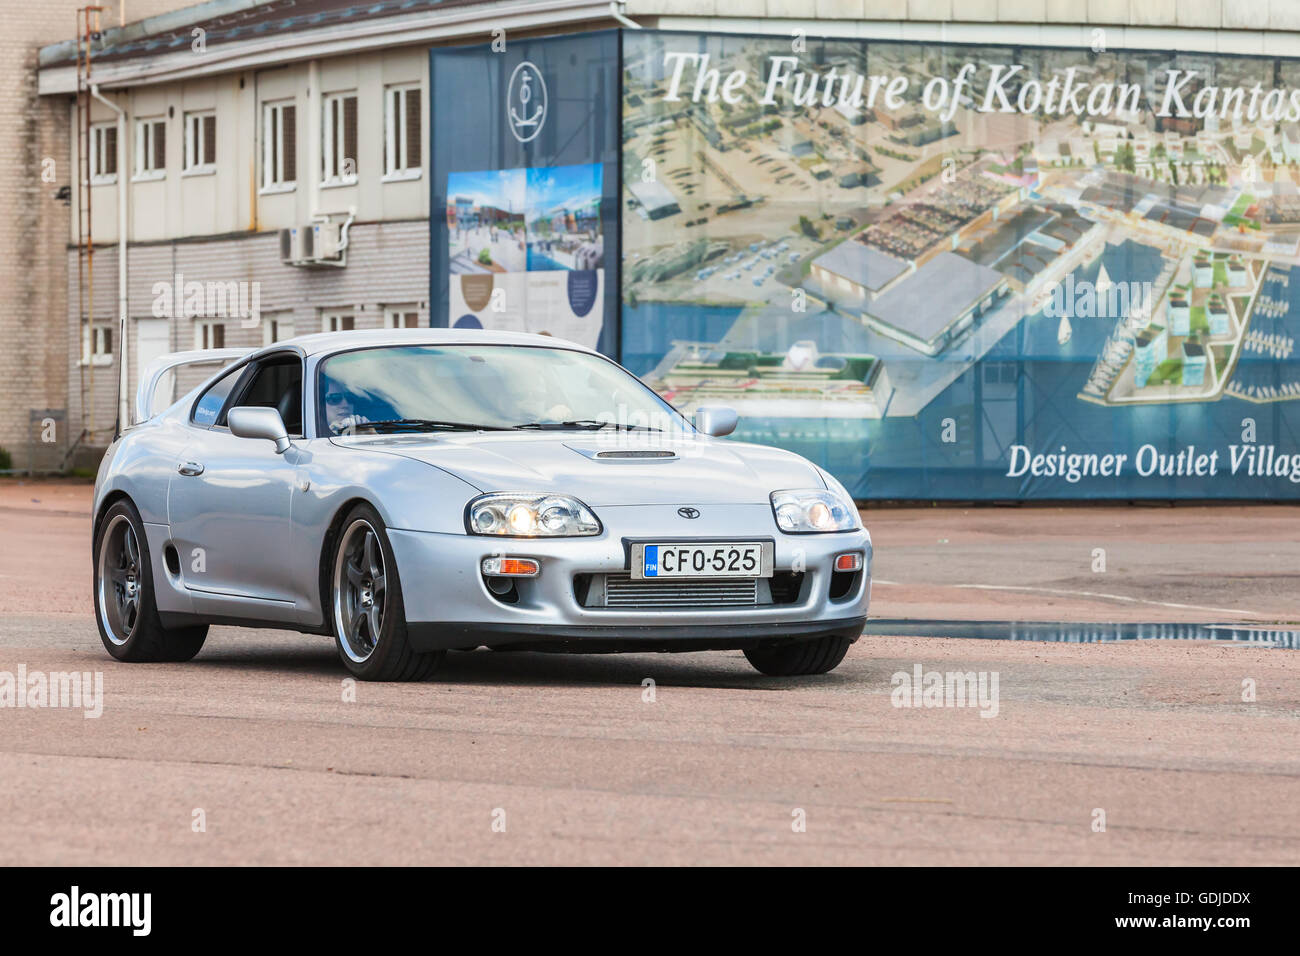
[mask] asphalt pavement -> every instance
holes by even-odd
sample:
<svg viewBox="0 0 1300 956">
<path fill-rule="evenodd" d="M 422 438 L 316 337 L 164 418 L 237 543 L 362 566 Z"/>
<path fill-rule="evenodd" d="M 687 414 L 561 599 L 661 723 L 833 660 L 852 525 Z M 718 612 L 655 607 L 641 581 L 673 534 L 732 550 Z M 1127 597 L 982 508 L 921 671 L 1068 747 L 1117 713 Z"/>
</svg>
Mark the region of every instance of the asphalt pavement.
<svg viewBox="0 0 1300 956">
<path fill-rule="evenodd" d="M 102 650 L 90 611 L 89 485 L 0 481 L 0 702 L 5 674 L 100 673 L 103 709 L 0 706 L 0 862 L 43 864 L 845 863 L 859 864 L 1300 864 L 1300 654 L 1247 642 L 1159 641 L 1075 643 L 878 635 L 861 638 L 836 672 L 818 678 L 765 679 L 736 652 L 578 656 L 480 651 L 452 655 L 431 682 L 403 685 L 348 683 L 329 638 L 214 627 L 200 656 L 185 665 L 119 665 Z M 877 547 L 873 618 L 1071 621 L 1228 621 L 1249 629 L 1300 620 L 1300 512 L 1293 508 L 882 509 L 865 513 Z M 931 675 L 969 674 L 979 696 L 927 698 Z"/>
</svg>

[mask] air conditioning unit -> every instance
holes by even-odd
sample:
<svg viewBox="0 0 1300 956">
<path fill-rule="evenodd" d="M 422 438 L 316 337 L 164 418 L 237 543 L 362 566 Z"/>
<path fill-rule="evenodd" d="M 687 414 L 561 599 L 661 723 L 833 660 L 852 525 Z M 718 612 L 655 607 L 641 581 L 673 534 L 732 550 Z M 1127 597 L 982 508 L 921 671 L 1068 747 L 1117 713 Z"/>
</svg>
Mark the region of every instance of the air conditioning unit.
<svg viewBox="0 0 1300 956">
<path fill-rule="evenodd" d="M 338 222 L 326 222 L 314 223 L 311 227 L 311 243 L 312 259 L 316 261 L 336 261 L 340 259 L 342 252 L 341 226 Z"/>
<path fill-rule="evenodd" d="M 341 223 L 328 221 L 280 229 L 280 256 L 282 263 L 297 266 L 331 265 L 338 266 L 344 263 L 344 249 Z"/>
<path fill-rule="evenodd" d="M 302 264 L 308 262 L 312 259 L 312 227 L 289 227 L 281 229 L 279 233 L 280 243 L 280 260 L 286 264 Z"/>
</svg>

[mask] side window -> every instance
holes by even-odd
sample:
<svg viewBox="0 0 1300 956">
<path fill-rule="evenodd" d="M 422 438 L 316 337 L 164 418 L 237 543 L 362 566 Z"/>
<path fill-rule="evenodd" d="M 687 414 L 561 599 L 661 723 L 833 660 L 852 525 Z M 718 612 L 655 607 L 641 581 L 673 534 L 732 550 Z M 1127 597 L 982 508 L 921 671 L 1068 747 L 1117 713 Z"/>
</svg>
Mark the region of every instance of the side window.
<svg viewBox="0 0 1300 956">
<path fill-rule="evenodd" d="M 296 355 L 280 355 L 268 359 L 260 363 L 232 406 L 270 407 L 279 410 L 289 435 L 300 437 L 303 433 L 302 420 L 302 362 Z"/>
<path fill-rule="evenodd" d="M 232 389 L 236 385 L 245 369 L 241 367 L 227 373 L 210 386 L 196 402 L 191 415 L 191 421 L 196 425 L 207 428 L 216 422 Z"/>
</svg>

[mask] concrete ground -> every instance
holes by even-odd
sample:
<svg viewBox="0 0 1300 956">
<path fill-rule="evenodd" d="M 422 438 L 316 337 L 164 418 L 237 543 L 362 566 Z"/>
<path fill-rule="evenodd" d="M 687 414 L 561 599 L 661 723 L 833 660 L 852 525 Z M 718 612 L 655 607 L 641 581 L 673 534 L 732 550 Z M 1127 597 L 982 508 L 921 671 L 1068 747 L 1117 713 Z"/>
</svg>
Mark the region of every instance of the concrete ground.
<svg viewBox="0 0 1300 956">
<path fill-rule="evenodd" d="M 1293 651 L 1199 641 L 1075 644 L 878 636 L 860 639 L 839 669 L 824 677 L 778 680 L 758 676 L 739 653 L 591 656 L 479 652 L 452 655 L 431 682 L 413 685 L 356 684 L 354 702 L 328 638 L 214 627 L 200 656 L 182 665 L 122 665 L 104 653 L 90 612 L 88 484 L 0 482 L 0 672 L 101 671 L 104 714 L 87 720 L 79 710 L 0 708 L 0 862 L 82 864 L 287 863 L 491 863 L 1300 864 L 1300 657 Z M 1300 510 L 1287 507 L 1087 507 L 1083 508 L 873 509 L 864 514 L 878 550 L 872 617 L 962 620 L 1295 622 L 1300 620 Z M 997 674 L 997 716 L 985 719 L 977 707 L 894 707 L 895 674 L 929 671 Z"/>
</svg>

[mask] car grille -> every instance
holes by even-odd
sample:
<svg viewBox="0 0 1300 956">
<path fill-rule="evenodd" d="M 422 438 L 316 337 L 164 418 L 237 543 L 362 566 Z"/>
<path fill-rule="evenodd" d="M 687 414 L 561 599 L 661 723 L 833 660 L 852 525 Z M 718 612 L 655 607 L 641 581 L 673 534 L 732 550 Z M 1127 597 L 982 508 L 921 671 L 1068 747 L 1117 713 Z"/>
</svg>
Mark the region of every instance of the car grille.
<svg viewBox="0 0 1300 956">
<path fill-rule="evenodd" d="M 676 608 L 753 607 L 758 604 L 758 589 L 756 579 L 730 579 L 711 581 L 658 581 L 634 580 L 627 574 L 612 574 L 604 576 L 605 608 Z"/>
</svg>

